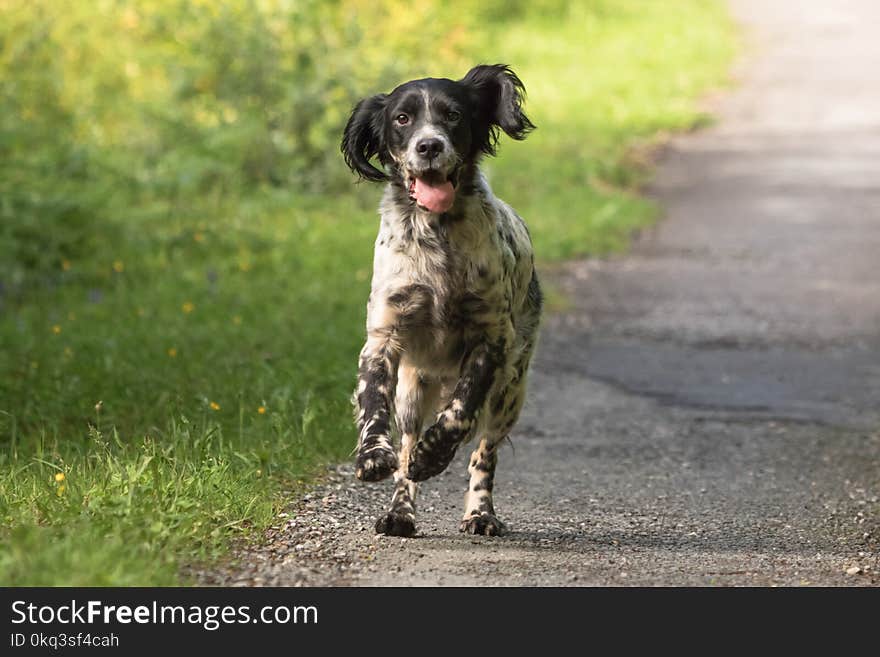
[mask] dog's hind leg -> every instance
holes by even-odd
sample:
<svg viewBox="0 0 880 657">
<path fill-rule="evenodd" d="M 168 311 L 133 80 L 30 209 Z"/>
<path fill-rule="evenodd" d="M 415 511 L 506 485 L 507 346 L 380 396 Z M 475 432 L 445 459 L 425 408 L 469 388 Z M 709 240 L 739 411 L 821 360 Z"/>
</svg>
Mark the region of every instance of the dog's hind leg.
<svg viewBox="0 0 880 657">
<path fill-rule="evenodd" d="M 435 423 L 426 430 L 414 447 L 409 460 L 408 475 L 413 481 L 422 481 L 443 472 L 452 460 L 460 443 L 469 437 L 477 422 L 477 416 L 495 380 L 496 372 L 501 361 L 500 354 L 503 350 L 503 344 L 496 345 L 480 344 L 470 354 L 448 404 L 439 414 Z"/>
<path fill-rule="evenodd" d="M 415 500 L 418 484 L 406 478 L 406 470 L 408 463 L 408 458 L 413 444 L 417 438 L 417 434 L 404 433 L 401 439 L 401 447 L 399 459 L 400 467 L 394 472 L 394 489 L 389 511 L 381 515 L 377 520 L 375 527 L 376 533 L 392 536 L 411 536 L 416 533 L 415 518 Z"/>
<path fill-rule="evenodd" d="M 460 525 L 460 531 L 470 534 L 491 536 L 504 534 L 506 526 L 495 515 L 492 496 L 495 471 L 498 458 L 497 449 L 502 439 L 483 438 L 470 457 L 468 470 L 470 477 L 468 488 L 465 497 L 465 513 Z"/>
<path fill-rule="evenodd" d="M 484 436 L 470 457 L 469 466 L 470 480 L 465 499 L 464 516 L 460 525 L 460 531 L 471 534 L 488 535 L 499 535 L 506 532 L 506 527 L 495 515 L 492 496 L 498 448 L 518 419 L 526 395 L 525 374 L 531 351 L 525 351 L 516 366 L 514 377 L 510 384 L 491 397 L 487 410 L 491 415 L 486 423 Z"/>
<path fill-rule="evenodd" d="M 396 536 L 412 536 L 415 532 L 415 499 L 418 485 L 407 477 L 407 472 L 411 451 L 419 436 L 426 410 L 435 400 L 438 386 L 427 383 L 420 375 L 416 368 L 402 362 L 399 368 L 395 401 L 396 421 L 401 434 L 401 445 L 399 455 L 399 466 L 394 475 L 395 485 L 390 510 L 377 520 L 375 527 L 377 533 Z"/>
</svg>

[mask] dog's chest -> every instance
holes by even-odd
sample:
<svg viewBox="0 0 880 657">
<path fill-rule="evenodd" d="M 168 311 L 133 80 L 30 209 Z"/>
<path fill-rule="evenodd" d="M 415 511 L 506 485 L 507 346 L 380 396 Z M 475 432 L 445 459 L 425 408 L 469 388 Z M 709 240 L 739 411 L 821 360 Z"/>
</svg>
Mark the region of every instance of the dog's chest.
<svg viewBox="0 0 880 657">
<path fill-rule="evenodd" d="M 377 239 L 371 296 L 368 312 L 368 329 L 393 332 L 404 347 L 439 356 L 453 356 L 473 334 L 483 331 L 488 320 L 503 311 L 505 300 L 505 258 L 503 241 L 499 240 L 492 218 L 485 214 L 443 224 L 438 218 L 407 224 L 384 221 Z"/>
</svg>

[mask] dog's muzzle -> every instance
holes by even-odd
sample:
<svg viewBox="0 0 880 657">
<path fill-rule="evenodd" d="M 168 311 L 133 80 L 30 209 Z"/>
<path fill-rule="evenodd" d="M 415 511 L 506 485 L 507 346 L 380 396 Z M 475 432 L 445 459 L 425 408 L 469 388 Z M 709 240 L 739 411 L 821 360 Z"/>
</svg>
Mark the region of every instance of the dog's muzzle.
<svg viewBox="0 0 880 657">
<path fill-rule="evenodd" d="M 421 207 L 433 213 L 445 213 L 454 205 L 458 181 L 458 170 L 456 169 L 448 176 L 437 170 L 430 169 L 416 174 L 411 172 L 408 174 L 409 182 L 408 189 L 410 197 Z"/>
<path fill-rule="evenodd" d="M 407 154 L 405 166 L 409 196 L 423 209 L 433 213 L 445 213 L 454 205 L 458 180 L 458 158 L 448 138 L 432 126 L 427 126 L 413 135 Z"/>
</svg>

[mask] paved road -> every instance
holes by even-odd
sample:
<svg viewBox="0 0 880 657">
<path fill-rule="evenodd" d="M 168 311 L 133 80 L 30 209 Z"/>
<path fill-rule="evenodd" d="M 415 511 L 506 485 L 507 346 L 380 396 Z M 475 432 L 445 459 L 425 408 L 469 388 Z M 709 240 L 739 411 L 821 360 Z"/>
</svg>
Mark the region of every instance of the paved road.
<svg viewBox="0 0 880 657">
<path fill-rule="evenodd" d="M 268 547 L 241 555 L 239 565 L 203 580 L 245 584 L 371 585 L 880 585 L 880 162 L 880 3 L 870 0 L 827 3 L 820 0 L 735 0 L 731 5 L 748 30 L 751 52 L 736 90 L 719 102 L 717 127 L 674 140 L 663 159 L 652 192 L 665 209 L 666 219 L 641 236 L 627 257 L 570 264 L 548 274 L 571 295 L 575 308 L 546 322 L 525 415 L 501 457 L 495 506 L 514 532 L 503 538 L 466 537 L 456 532 L 466 477 L 462 460 L 424 486 L 419 507 L 421 536 L 411 539 L 374 537 L 371 523 L 387 502 L 388 486 L 359 485 L 346 467 L 334 472 L 271 536 Z"/>
</svg>

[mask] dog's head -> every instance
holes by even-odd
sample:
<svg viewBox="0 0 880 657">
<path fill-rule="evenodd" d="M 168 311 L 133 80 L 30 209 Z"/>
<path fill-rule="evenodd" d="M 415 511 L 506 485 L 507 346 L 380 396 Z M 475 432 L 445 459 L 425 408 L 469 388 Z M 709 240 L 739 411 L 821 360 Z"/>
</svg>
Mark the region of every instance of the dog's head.
<svg viewBox="0 0 880 657">
<path fill-rule="evenodd" d="M 507 65 L 479 65 L 459 80 L 428 78 L 407 82 L 387 94 L 380 94 L 360 101 L 354 109 L 344 132 L 342 151 L 349 167 L 365 179 L 378 181 L 391 180 L 404 186 L 412 200 L 429 212 L 446 212 L 453 204 L 463 167 L 474 164 L 482 154 L 494 155 L 500 129 L 518 141 L 535 127 L 521 109 L 525 86 Z M 369 161 L 375 156 L 390 173 L 383 172 Z"/>
</svg>

